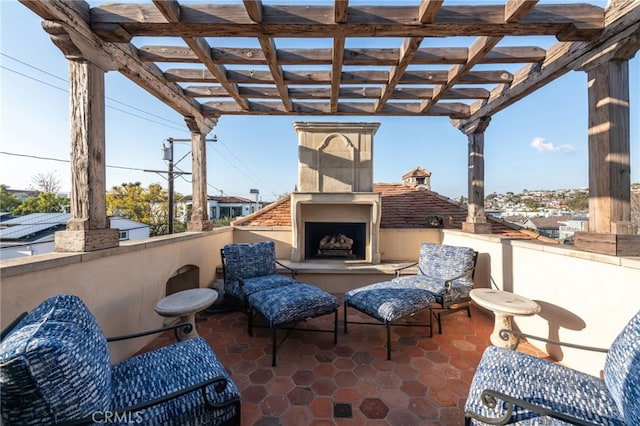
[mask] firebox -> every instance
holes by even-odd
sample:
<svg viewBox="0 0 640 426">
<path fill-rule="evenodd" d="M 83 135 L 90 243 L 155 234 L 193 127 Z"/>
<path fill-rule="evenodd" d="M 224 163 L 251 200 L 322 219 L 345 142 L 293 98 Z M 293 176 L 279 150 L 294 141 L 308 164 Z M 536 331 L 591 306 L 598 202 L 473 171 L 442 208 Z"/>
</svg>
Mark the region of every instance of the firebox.
<svg viewBox="0 0 640 426">
<path fill-rule="evenodd" d="M 305 222 L 305 259 L 346 259 L 365 260 L 366 235 L 366 223 L 318 222 Z"/>
</svg>

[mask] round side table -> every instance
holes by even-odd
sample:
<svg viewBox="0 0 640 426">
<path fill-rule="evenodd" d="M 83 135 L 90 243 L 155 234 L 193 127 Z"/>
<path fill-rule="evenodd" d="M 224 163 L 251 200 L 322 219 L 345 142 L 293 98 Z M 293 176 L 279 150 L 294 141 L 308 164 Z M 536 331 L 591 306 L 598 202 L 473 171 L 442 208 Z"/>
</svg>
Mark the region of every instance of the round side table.
<svg viewBox="0 0 640 426">
<path fill-rule="evenodd" d="M 495 346 L 510 349 L 515 348 L 517 339 L 513 334 L 509 334 L 509 339 L 506 341 L 500 337 L 499 332 L 502 329 L 512 330 L 512 319 L 514 315 L 521 316 L 528 316 L 536 314 L 540 312 L 541 308 L 538 303 L 527 298 L 508 292 L 486 288 L 471 290 L 470 295 L 471 299 L 477 304 L 482 307 L 493 311 L 495 315 L 495 319 L 494 330 L 490 337 L 491 343 Z"/>
<path fill-rule="evenodd" d="M 177 330 L 178 340 L 183 340 L 199 336 L 196 330 L 195 317 L 196 313 L 207 308 L 217 300 L 218 294 L 215 290 L 207 288 L 196 288 L 177 292 L 161 299 L 157 303 L 154 309 L 159 315 L 166 317 L 179 317 L 179 322 L 186 322 L 192 325 L 192 332 L 186 333 L 181 329 Z"/>
</svg>

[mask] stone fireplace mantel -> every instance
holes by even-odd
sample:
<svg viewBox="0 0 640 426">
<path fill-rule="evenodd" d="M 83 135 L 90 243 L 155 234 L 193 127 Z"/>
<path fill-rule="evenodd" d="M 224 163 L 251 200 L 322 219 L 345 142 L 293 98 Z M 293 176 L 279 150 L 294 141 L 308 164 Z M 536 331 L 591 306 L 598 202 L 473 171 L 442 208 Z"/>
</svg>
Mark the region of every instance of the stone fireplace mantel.
<svg viewBox="0 0 640 426">
<path fill-rule="evenodd" d="M 326 193 L 310 192 L 306 193 L 294 192 L 291 196 L 292 244 L 292 262 L 300 262 L 305 260 L 305 223 L 310 222 L 345 223 L 357 222 L 366 224 L 365 263 L 380 264 L 379 240 L 378 240 L 381 210 L 381 194 L 372 192 Z"/>
<path fill-rule="evenodd" d="M 315 233 L 322 229 L 327 229 L 329 233 L 339 229 L 359 235 L 344 235 L 350 238 L 357 238 L 358 259 L 373 264 L 380 264 L 380 257 L 378 237 L 380 224 L 381 206 L 381 195 L 373 192 L 373 138 L 380 124 L 361 122 L 294 122 L 293 126 L 298 136 L 299 161 L 297 190 L 291 196 L 292 246 L 291 261 L 296 262 L 306 261 L 318 237 Z M 364 246 L 364 260 L 360 251 Z M 309 242 L 306 234 L 309 225 Z M 361 229 L 365 226 L 364 239 Z"/>
</svg>

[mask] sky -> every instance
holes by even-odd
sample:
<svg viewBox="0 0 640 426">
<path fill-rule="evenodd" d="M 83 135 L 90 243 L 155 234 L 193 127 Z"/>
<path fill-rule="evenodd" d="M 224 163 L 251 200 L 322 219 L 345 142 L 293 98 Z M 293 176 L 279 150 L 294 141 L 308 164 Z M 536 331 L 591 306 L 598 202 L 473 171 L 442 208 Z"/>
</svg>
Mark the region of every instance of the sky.
<svg viewBox="0 0 640 426">
<path fill-rule="evenodd" d="M 258 189 L 262 201 L 273 201 L 296 188 L 298 169 L 297 136 L 291 124 L 296 121 L 332 121 L 377 122 L 381 124 L 374 138 L 374 182 L 401 182 L 401 176 L 417 166 L 431 171 L 431 189 L 454 200 L 467 194 L 467 137 L 451 125 L 447 117 L 400 117 L 222 116 L 208 137 L 218 140 L 207 144 L 207 159 L 209 195 L 233 195 L 248 198 L 250 189 Z M 0 0 L 0 183 L 14 189 L 26 189 L 34 186 L 33 178 L 38 174 L 52 174 L 59 179 L 62 191 L 70 191 L 68 62 L 41 27 L 41 19 L 16 0 Z M 587 75 L 574 70 L 494 116 L 485 133 L 485 194 L 511 192 L 519 193 L 524 190 L 581 188 L 588 186 L 587 111 Z M 139 182 L 146 186 L 155 182 L 167 187 L 166 174 L 143 171 L 168 169 L 160 151 L 167 139 L 189 139 L 190 135 L 180 115 L 117 72 L 110 72 L 105 75 L 106 101 L 106 136 L 107 190 L 122 183 Z M 640 54 L 630 61 L 631 133 L 631 182 L 640 182 Z M 189 143 L 176 142 L 174 156 L 176 167 L 187 172 L 192 169 Z M 175 190 L 183 195 L 192 194 L 189 174 L 175 179 Z M 547 48 L 552 40 L 531 38 L 527 43 Z M 293 47 L 295 42 L 289 40 L 276 47 Z M 399 41 L 390 39 L 389 47 L 399 47 Z M 156 40 L 147 44 L 164 44 Z"/>
</svg>

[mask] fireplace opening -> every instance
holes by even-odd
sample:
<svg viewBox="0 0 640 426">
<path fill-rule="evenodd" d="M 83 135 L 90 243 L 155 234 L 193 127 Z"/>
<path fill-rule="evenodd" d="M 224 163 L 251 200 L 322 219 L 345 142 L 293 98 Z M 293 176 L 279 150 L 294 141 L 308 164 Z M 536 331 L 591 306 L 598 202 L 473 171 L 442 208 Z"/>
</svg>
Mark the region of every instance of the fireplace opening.
<svg viewBox="0 0 640 426">
<path fill-rule="evenodd" d="M 348 259 L 365 260 L 366 232 L 366 223 L 317 222 L 305 222 L 305 259 Z"/>
</svg>

